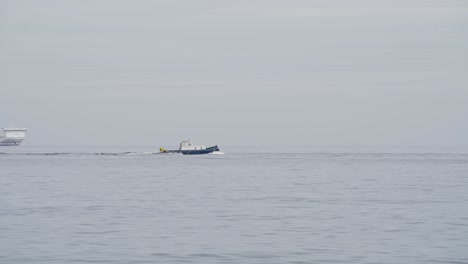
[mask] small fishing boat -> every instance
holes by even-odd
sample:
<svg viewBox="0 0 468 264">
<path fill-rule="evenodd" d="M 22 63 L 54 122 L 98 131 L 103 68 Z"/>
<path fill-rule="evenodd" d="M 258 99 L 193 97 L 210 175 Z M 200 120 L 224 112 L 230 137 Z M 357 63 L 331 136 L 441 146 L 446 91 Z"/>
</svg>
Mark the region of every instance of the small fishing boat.
<svg viewBox="0 0 468 264">
<path fill-rule="evenodd" d="M 217 145 L 208 148 L 202 145 L 193 145 L 191 141 L 190 140 L 185 140 L 181 142 L 178 150 L 167 150 L 161 147 L 160 149 L 160 153 L 180 153 L 186 155 L 187 155 L 208 154 L 214 152 L 219 151 L 219 149 Z"/>
</svg>

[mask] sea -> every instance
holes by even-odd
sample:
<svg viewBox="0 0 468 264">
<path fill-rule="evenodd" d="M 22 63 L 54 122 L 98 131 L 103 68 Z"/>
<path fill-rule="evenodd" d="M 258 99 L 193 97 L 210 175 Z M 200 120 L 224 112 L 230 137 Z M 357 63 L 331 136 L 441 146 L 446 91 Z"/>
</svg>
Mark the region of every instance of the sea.
<svg viewBox="0 0 468 264">
<path fill-rule="evenodd" d="M 222 153 L 191 156 L 176 154 L 159 154 L 155 147 L 92 146 L 70 147 L 24 145 L 20 147 L 0 147 L 0 264 L 37 263 L 266 263 L 468 263 L 468 147 L 330 147 L 220 146 Z"/>
</svg>

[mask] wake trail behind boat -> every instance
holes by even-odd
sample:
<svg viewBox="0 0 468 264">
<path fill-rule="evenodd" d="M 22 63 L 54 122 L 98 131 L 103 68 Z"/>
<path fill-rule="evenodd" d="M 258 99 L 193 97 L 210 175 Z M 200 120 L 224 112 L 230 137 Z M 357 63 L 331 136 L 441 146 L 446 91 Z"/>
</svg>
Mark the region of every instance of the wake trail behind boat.
<svg viewBox="0 0 468 264">
<path fill-rule="evenodd" d="M 65 156 L 69 155 L 82 156 L 126 156 L 151 155 L 158 154 L 160 153 L 154 152 L 62 152 L 40 153 L 34 153 L 36 152 L 28 153 L 14 153 L 0 152 L 0 155 L 12 155 L 37 156 Z"/>
</svg>

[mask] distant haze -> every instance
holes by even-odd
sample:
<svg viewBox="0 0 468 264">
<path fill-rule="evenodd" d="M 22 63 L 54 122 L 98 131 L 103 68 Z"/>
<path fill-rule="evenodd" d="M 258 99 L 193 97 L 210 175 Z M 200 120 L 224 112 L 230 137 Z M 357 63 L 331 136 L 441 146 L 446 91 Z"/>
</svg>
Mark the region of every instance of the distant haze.
<svg viewBox="0 0 468 264">
<path fill-rule="evenodd" d="M 189 137 L 197 144 L 242 145 L 468 145 L 468 1 L 328 1 L 296 0 L 182 1 L 58 1 L 42 1 L 2 0 L 0 4 L 0 127 L 15 126 L 30 128 L 24 145 L 169 145 Z"/>
</svg>

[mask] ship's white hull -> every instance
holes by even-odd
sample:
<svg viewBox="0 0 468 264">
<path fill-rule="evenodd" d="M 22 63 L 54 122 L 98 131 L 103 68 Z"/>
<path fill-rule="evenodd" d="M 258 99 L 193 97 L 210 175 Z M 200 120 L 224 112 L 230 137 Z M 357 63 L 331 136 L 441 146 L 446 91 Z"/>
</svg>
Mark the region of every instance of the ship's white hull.
<svg viewBox="0 0 468 264">
<path fill-rule="evenodd" d="M 12 138 L 0 137 L 0 146 L 19 146 L 22 142 L 25 139 L 23 138 Z"/>
<path fill-rule="evenodd" d="M 0 138 L 0 146 L 17 146 L 21 145 L 21 141 L 22 143 L 24 139 L 22 138 Z"/>
</svg>

